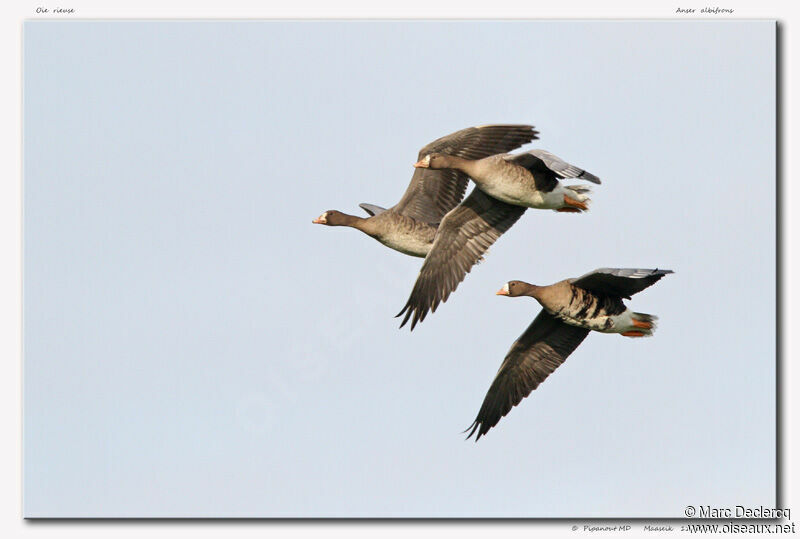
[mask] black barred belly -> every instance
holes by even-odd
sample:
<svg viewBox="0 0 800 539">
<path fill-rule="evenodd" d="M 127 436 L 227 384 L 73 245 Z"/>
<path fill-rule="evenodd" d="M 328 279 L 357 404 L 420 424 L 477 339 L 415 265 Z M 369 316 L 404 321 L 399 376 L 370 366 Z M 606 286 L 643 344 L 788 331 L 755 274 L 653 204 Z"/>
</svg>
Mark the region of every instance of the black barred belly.
<svg viewBox="0 0 800 539">
<path fill-rule="evenodd" d="M 614 323 L 614 317 L 626 311 L 627 309 L 620 298 L 596 294 L 577 287 L 572 287 L 572 296 L 569 304 L 552 313 L 557 317 L 568 324 L 598 331 L 609 331 L 613 329 Z"/>
</svg>

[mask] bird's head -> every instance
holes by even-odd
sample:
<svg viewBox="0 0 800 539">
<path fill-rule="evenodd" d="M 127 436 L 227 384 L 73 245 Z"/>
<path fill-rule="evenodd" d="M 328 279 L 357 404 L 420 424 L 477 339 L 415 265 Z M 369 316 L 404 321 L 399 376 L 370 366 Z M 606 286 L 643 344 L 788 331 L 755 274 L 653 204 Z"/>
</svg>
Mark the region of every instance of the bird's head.
<svg viewBox="0 0 800 539">
<path fill-rule="evenodd" d="M 438 153 L 427 154 L 423 159 L 414 164 L 414 168 L 429 168 L 434 170 L 450 168 L 450 161 L 449 156 Z"/>
<path fill-rule="evenodd" d="M 533 285 L 531 285 L 523 281 L 513 280 L 505 283 L 501 289 L 496 292 L 496 295 L 515 297 L 527 295 Z"/>
<path fill-rule="evenodd" d="M 329 226 L 344 226 L 346 219 L 344 214 L 336 210 L 328 210 L 312 221 L 312 223 L 317 224 L 321 224 Z"/>
</svg>

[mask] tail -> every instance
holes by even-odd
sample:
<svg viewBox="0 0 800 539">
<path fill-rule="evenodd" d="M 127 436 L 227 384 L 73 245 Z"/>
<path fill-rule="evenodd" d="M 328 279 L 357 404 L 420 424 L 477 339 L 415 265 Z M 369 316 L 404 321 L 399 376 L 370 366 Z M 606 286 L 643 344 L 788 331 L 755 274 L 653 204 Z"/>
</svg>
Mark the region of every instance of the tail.
<svg viewBox="0 0 800 539">
<path fill-rule="evenodd" d="M 623 336 L 632 337 L 651 337 L 656 330 L 658 317 L 654 315 L 644 313 L 634 312 L 631 315 L 631 325 L 630 329 L 622 334 Z"/>
<path fill-rule="evenodd" d="M 555 211 L 564 212 L 581 213 L 589 210 L 589 204 L 591 200 L 588 195 L 591 191 L 590 187 L 583 185 L 568 185 L 563 187 L 567 192 L 564 197 L 564 206 Z"/>
</svg>

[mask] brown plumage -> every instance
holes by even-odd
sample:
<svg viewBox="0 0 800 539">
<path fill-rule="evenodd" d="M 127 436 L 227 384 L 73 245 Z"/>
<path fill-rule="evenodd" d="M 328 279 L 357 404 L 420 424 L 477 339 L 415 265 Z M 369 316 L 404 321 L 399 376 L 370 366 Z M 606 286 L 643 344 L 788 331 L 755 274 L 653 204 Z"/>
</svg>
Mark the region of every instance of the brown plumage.
<svg viewBox="0 0 800 539">
<path fill-rule="evenodd" d="M 509 204 L 493 199 L 476 187 L 462 204 L 458 206 L 447 215 L 438 229 L 432 246 L 423 264 L 408 300 L 403 309 L 397 316 L 405 314 L 401 327 L 411 320 L 412 331 L 417 323 L 424 320 L 429 310 L 435 311 L 440 303 L 445 301 L 475 264 L 481 259 L 490 246 L 522 216 L 526 208 Z"/>
<path fill-rule="evenodd" d="M 469 178 L 464 172 L 453 170 L 434 170 L 417 168 L 405 193 L 396 205 L 388 209 L 368 204 L 360 204 L 371 216 L 363 218 L 332 210 L 326 212 L 312 222 L 332 226 L 344 226 L 358 229 L 389 247 L 412 256 L 425 257 L 431 248 L 436 231 L 443 217 L 462 201 Z M 529 125 L 498 124 L 466 128 L 431 142 L 419 151 L 419 159 L 432 152 L 443 152 L 469 159 L 479 159 L 497 153 L 505 153 L 537 138 L 538 133 Z"/>
<path fill-rule="evenodd" d="M 629 311 L 622 300 L 650 286 L 672 271 L 665 270 L 600 268 L 577 279 L 567 279 L 548 286 L 538 286 L 520 281 L 509 281 L 497 294 L 514 297 L 525 296 L 534 297 L 544 308 L 521 336 L 512 345 L 487 393 L 475 420 L 470 427 L 468 438 L 477 433 L 476 442 L 547 378 L 581 343 L 591 330 L 607 333 L 617 333 L 629 337 L 650 336 L 655 328 L 656 316 Z"/>
<path fill-rule="evenodd" d="M 457 170 L 468 175 L 476 183 L 476 187 L 465 201 L 446 215 L 439 226 L 431 247 L 406 304 L 397 316 L 403 316 L 401 327 L 411 320 L 411 330 L 452 293 L 492 244 L 518 220 L 528 207 L 580 213 L 588 209 L 588 188 L 578 185 L 563 186 L 558 179 L 566 177 L 574 177 L 600 183 L 599 178 L 562 160 L 546 150 L 532 150 L 518 155 L 499 154 L 480 159 L 472 159 L 439 153 L 428 153 L 414 166 L 427 170 Z"/>
</svg>

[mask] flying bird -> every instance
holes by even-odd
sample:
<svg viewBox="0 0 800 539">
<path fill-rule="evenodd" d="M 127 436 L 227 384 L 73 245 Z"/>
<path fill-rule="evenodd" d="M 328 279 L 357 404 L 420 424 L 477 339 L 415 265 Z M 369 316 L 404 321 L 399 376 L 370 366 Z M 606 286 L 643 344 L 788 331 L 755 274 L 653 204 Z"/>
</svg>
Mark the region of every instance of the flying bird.
<svg viewBox="0 0 800 539">
<path fill-rule="evenodd" d="M 462 201 L 469 180 L 466 173 L 456 170 L 438 170 L 420 167 L 415 170 L 408 188 L 398 203 L 389 209 L 365 203 L 359 205 L 370 217 L 363 218 L 333 210 L 327 211 L 311 222 L 331 226 L 344 226 L 358 229 L 386 246 L 405 254 L 424 258 L 431 249 L 439 224 L 444 216 Z M 420 160 L 430 153 L 443 152 L 466 159 L 480 159 L 494 154 L 508 152 L 538 138 L 538 133 L 531 125 L 509 124 L 496 124 L 463 129 L 433 141 L 421 149 L 418 155 Z"/>
<path fill-rule="evenodd" d="M 475 264 L 481 261 L 488 248 L 520 218 L 527 208 L 552 209 L 556 211 L 580 213 L 588 210 L 588 187 L 584 185 L 562 185 L 560 179 L 575 178 L 601 184 L 599 177 L 564 161 L 546 150 L 532 150 L 519 154 L 499 154 L 476 160 L 442 153 L 428 153 L 414 165 L 417 169 L 457 171 L 470 177 L 477 185 L 464 201 L 445 215 L 436 232 L 431 246 L 406 304 L 397 316 L 405 315 L 400 327 L 411 321 L 411 330 L 452 293 Z"/>
<path fill-rule="evenodd" d="M 548 286 L 537 286 L 521 281 L 508 281 L 496 294 L 513 297 L 528 296 L 537 300 L 544 308 L 521 336 L 513 343 L 487 393 L 467 438 L 477 433 L 476 442 L 547 378 L 581 343 L 591 331 L 614 333 L 633 338 L 651 336 L 655 330 L 657 316 L 631 311 L 622 301 L 652 285 L 672 271 L 655 269 L 627 269 L 601 268 L 575 279 L 567 279 Z"/>
</svg>

